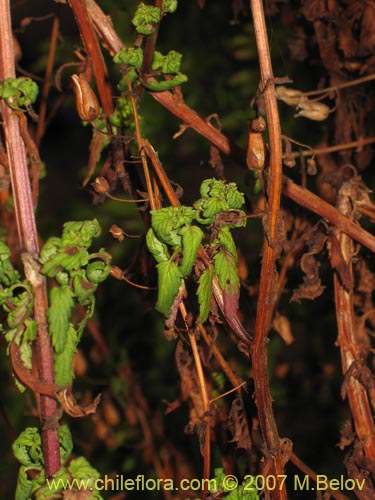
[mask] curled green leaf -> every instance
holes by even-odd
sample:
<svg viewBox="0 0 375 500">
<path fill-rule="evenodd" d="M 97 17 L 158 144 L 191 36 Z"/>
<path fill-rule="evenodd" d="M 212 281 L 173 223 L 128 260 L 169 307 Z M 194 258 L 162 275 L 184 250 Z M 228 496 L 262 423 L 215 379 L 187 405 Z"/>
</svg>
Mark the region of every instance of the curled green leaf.
<svg viewBox="0 0 375 500">
<path fill-rule="evenodd" d="M 101 232 L 101 228 L 96 218 L 92 220 L 80 221 L 74 221 L 66 222 L 63 226 L 63 231 L 61 241 L 62 247 L 71 246 L 75 246 L 75 245 L 87 248 L 91 246 L 93 238 L 99 236 Z"/>
<path fill-rule="evenodd" d="M 176 11 L 178 5 L 178 1 L 176 0 L 164 0 L 162 6 L 162 11 L 166 13 L 172 13 Z"/>
<path fill-rule="evenodd" d="M 181 245 L 181 236 L 178 231 L 185 225 L 190 225 L 195 216 L 196 212 L 192 207 L 182 206 L 177 207 L 167 207 L 151 211 L 151 223 L 153 229 L 162 242 L 172 246 L 175 249 Z"/>
<path fill-rule="evenodd" d="M 11 108 L 18 110 L 24 107 L 30 106 L 36 100 L 38 93 L 38 86 L 30 77 L 21 77 L 19 78 L 8 78 L 0 84 L 0 97 L 4 99 Z"/>
<path fill-rule="evenodd" d="M 143 50 L 139 47 L 133 48 L 135 47 L 130 47 L 126 48 L 124 47 L 114 56 L 113 61 L 117 64 L 123 64 L 134 67 L 134 68 L 139 69 L 143 66 Z"/>
<path fill-rule="evenodd" d="M 102 249 L 98 252 L 90 255 L 88 264 L 86 268 L 86 275 L 88 280 L 96 284 L 103 282 L 109 275 L 111 271 L 111 265 L 110 267 L 111 258 L 110 254 L 109 254 Z"/>
<path fill-rule="evenodd" d="M 146 235 L 146 242 L 148 249 L 153 256 L 157 262 L 167 261 L 170 257 L 167 246 L 163 242 L 159 240 L 152 228 L 150 228 Z"/>
<path fill-rule="evenodd" d="M 73 281 L 73 287 L 74 293 L 78 301 L 81 305 L 85 305 L 91 301 L 91 298 L 95 292 L 97 288 L 97 284 L 88 280 L 86 277 L 86 273 L 83 269 L 75 273 Z"/>
<path fill-rule="evenodd" d="M 43 246 L 40 253 L 40 261 L 43 265 L 44 264 L 52 259 L 51 258 L 55 256 L 59 251 L 61 247 L 61 239 L 57 237 L 50 237 Z"/>
<path fill-rule="evenodd" d="M 143 86 L 149 90 L 156 92 L 167 91 L 188 81 L 188 77 L 184 74 L 178 72 L 173 78 L 169 79 L 162 80 L 156 81 L 158 80 L 141 80 Z"/>
<path fill-rule="evenodd" d="M 182 58 L 182 54 L 173 50 L 172 50 L 165 56 L 163 60 L 161 69 L 163 74 L 175 74 L 179 72 Z"/>
<path fill-rule="evenodd" d="M 85 250 L 80 250 L 76 247 L 68 247 L 61 250 L 47 262 L 42 266 L 41 271 L 44 274 L 50 277 L 55 277 L 58 273 L 61 277 L 61 271 L 65 270 L 70 271 L 80 268 L 88 263 L 89 253 Z"/>
<path fill-rule="evenodd" d="M 148 35 L 152 34 L 155 29 L 155 25 L 160 22 L 161 18 L 161 9 L 157 7 L 146 5 L 143 2 L 138 5 L 134 16 L 132 22 L 136 29 L 139 34 Z"/>
<path fill-rule="evenodd" d="M 37 427 L 29 427 L 22 431 L 21 433 L 13 443 L 12 447 L 14 455 L 21 464 L 26 466 L 36 464 L 43 464 L 43 458 L 41 438 L 39 431 Z"/>
</svg>

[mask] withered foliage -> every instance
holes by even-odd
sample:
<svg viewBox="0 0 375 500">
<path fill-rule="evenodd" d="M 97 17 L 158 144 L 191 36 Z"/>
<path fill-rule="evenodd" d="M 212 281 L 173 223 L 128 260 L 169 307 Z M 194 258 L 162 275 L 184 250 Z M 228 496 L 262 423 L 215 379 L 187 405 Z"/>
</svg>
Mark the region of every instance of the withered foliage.
<svg viewBox="0 0 375 500">
<path fill-rule="evenodd" d="M 228 427 L 231 432 L 233 436 L 232 442 L 236 443 L 236 446 L 245 450 L 250 450 L 251 446 L 251 440 L 247 418 L 243 400 L 241 397 L 237 397 L 233 400 L 229 416 L 228 423 Z"/>
<path fill-rule="evenodd" d="M 323 292 L 325 287 L 322 286 L 319 274 L 320 263 L 315 256 L 321 253 L 328 237 L 318 227 L 311 235 L 306 243 L 308 250 L 301 258 L 301 268 L 305 275 L 303 279 L 304 282 L 294 291 L 291 300 L 298 302 L 302 299 L 308 299 L 312 300 L 320 296 Z"/>
</svg>

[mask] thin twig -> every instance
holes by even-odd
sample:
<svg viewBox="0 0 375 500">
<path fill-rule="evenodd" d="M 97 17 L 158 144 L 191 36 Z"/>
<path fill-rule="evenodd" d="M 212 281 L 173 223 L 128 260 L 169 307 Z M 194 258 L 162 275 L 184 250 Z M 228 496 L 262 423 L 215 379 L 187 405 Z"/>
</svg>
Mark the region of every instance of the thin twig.
<svg viewBox="0 0 375 500">
<path fill-rule="evenodd" d="M 43 85 L 41 93 L 41 98 L 38 116 L 39 116 L 37 127 L 35 135 L 35 143 L 38 148 L 42 138 L 45 132 L 45 123 L 47 108 L 47 100 L 51 83 L 51 78 L 52 74 L 57 41 L 59 28 L 59 17 L 54 14 L 51 35 L 49 45 L 47 64 L 44 79 Z"/>
<path fill-rule="evenodd" d="M 324 154 L 328 154 L 342 151 L 350 149 L 360 149 L 364 146 L 375 143 L 375 137 L 370 137 L 366 138 L 361 138 L 355 141 L 347 142 L 349 143 L 338 144 L 321 148 L 313 149 L 315 148 L 310 148 L 307 150 L 299 151 L 291 153 L 288 157 L 292 157 L 297 158 L 301 156 L 305 157 L 308 156 L 315 156 Z M 283 155 L 284 158 L 287 155 Z"/>
<path fill-rule="evenodd" d="M 332 86 L 320 89 L 304 92 L 303 93 L 304 96 L 311 96 L 315 95 L 326 94 L 330 92 L 339 90 L 340 89 L 347 88 L 362 84 L 370 81 L 375 80 L 375 74 L 371 74 L 363 77 L 346 82 Z"/>
</svg>

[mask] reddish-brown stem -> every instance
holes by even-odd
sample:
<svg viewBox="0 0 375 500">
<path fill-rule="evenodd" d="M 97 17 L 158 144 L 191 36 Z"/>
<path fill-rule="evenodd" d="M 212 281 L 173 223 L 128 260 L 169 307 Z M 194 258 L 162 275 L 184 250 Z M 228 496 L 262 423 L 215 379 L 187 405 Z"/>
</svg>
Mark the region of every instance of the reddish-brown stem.
<svg viewBox="0 0 375 500">
<path fill-rule="evenodd" d="M 267 335 L 270 327 L 275 281 L 275 262 L 278 253 L 277 230 L 279 216 L 282 176 L 282 156 L 281 133 L 275 90 L 274 80 L 262 1 L 258 0 L 251 0 L 250 4 L 252 13 L 255 36 L 260 64 L 261 81 L 266 108 L 267 120 L 269 131 L 270 164 L 267 220 L 265 229 L 266 235 L 263 245 L 262 262 L 255 327 L 254 344 L 252 352 L 252 361 L 256 403 L 258 410 L 259 421 L 265 443 L 267 473 L 276 477 L 283 473 L 283 464 L 280 447 L 280 440 L 273 412 L 267 368 Z M 270 492 L 273 499 L 286 499 L 286 489 L 282 489 Z"/>
<path fill-rule="evenodd" d="M 305 207 L 328 221 L 336 227 L 340 228 L 345 233 L 358 242 L 375 252 L 375 237 L 356 224 L 333 206 L 326 202 L 321 198 L 310 191 L 299 186 L 289 179 L 284 176 L 283 189 L 283 194 L 284 194 L 297 203 Z"/>
<path fill-rule="evenodd" d="M 16 113 L 3 102 L 1 106 L 4 132 L 5 136 L 15 208 L 17 226 L 21 249 L 36 258 L 39 253 L 38 239 L 29 177 L 28 172 L 25 147 L 21 137 L 18 117 Z M 46 291 L 45 277 L 39 276 L 38 283 L 32 284 L 34 291 L 34 317 L 37 323 L 36 351 L 40 381 L 50 384 L 54 383 L 53 358 L 53 351 L 47 328 L 46 311 L 48 306 Z M 15 73 L 9 0 L 0 0 L 0 79 L 15 78 Z M 42 434 L 43 451 L 46 475 L 50 478 L 60 467 L 59 441 L 56 429 L 43 429 Z M 43 423 L 56 412 L 55 400 L 47 396 L 40 396 L 40 416 Z"/>
<path fill-rule="evenodd" d="M 375 462 L 375 428 L 368 395 L 366 389 L 362 383 L 350 374 L 350 370 L 357 367 L 359 371 L 364 364 L 363 355 L 364 348 L 362 337 L 356 326 L 352 292 L 344 288 L 336 274 L 334 278 L 336 311 L 338 330 L 338 344 L 340 348 L 342 367 L 348 400 L 359 444 L 363 449 L 366 457 Z M 352 258 L 354 251 L 352 239 L 342 232 L 336 231 L 343 257 L 353 279 Z M 339 192 L 338 199 L 338 208 L 345 214 L 349 216 L 352 210 L 352 202 L 346 194 Z"/>
</svg>

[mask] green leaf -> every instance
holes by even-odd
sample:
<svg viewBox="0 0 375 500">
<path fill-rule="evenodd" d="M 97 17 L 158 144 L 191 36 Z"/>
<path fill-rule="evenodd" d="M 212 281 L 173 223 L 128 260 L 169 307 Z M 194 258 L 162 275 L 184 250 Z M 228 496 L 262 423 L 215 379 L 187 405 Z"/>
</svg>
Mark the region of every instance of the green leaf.
<svg viewBox="0 0 375 500">
<path fill-rule="evenodd" d="M 68 467 L 68 469 L 74 479 L 93 479 L 92 483 L 87 485 L 94 488 L 95 484 L 94 480 L 100 478 L 99 472 L 83 457 L 79 457 L 73 460 L 72 460 Z"/>
<path fill-rule="evenodd" d="M 36 100 L 38 93 L 38 86 L 31 78 L 25 77 L 18 78 L 8 78 L 0 84 L 0 97 L 4 99 L 11 108 L 19 110 L 22 106 L 30 106 Z"/>
<path fill-rule="evenodd" d="M 244 205 L 245 201 L 243 193 L 239 192 L 236 184 L 234 183 L 228 183 L 226 186 L 226 199 L 229 206 L 229 209 L 239 209 Z"/>
<path fill-rule="evenodd" d="M 4 303 L 4 310 L 8 312 L 7 321 L 9 328 L 19 327 L 30 315 L 32 310 L 33 304 L 33 295 L 30 289 L 30 285 L 20 283 L 12 286 L 10 290 L 11 294 L 8 301 L 6 305 Z M 19 290 L 24 290 L 22 292 Z"/>
<path fill-rule="evenodd" d="M 107 253 L 102 250 L 100 252 L 91 255 L 89 260 L 90 260 L 86 268 L 86 276 L 90 283 L 98 284 L 104 281 L 109 275 L 111 271 L 111 267 L 110 264 L 111 260 L 111 256 Z"/>
<path fill-rule="evenodd" d="M 238 275 L 236 260 L 236 257 L 231 253 L 224 250 L 220 250 L 214 257 L 214 264 L 215 272 L 218 277 L 219 282 L 220 286 L 225 293 L 231 295 L 238 294 L 240 285 L 240 281 Z"/>
<path fill-rule="evenodd" d="M 59 251 L 61 247 L 61 239 L 57 237 L 50 237 L 43 246 L 40 253 L 40 261 L 43 265 L 44 264 L 51 260 L 51 258 L 58 254 Z"/>
<path fill-rule="evenodd" d="M 68 484 L 68 482 L 71 479 L 67 472 L 65 468 L 61 468 L 56 472 L 48 482 L 44 482 L 44 484 L 36 490 L 32 498 L 36 500 L 49 500 L 53 498 L 61 498 L 61 495 L 55 495 L 63 491 L 64 491 L 64 485 Z"/>
<path fill-rule="evenodd" d="M 143 66 L 143 50 L 139 47 L 136 48 L 132 47 L 127 48 L 123 48 L 114 56 L 113 61 L 117 64 L 122 63 L 133 67 L 139 69 Z"/>
<path fill-rule="evenodd" d="M 165 57 L 162 53 L 156 50 L 154 52 L 151 69 L 154 71 L 161 69 L 164 61 Z"/>
<path fill-rule="evenodd" d="M 20 277 L 19 273 L 14 269 L 11 263 L 10 258 L 11 253 L 9 248 L 4 243 L 0 241 L 0 283 L 7 287 L 10 286 L 18 281 Z"/>
<path fill-rule="evenodd" d="M 172 50 L 164 57 L 164 58 L 161 69 L 163 74 L 175 74 L 179 72 L 182 58 L 182 54 L 176 51 Z"/>
<path fill-rule="evenodd" d="M 162 8 L 163 12 L 168 13 L 172 13 L 176 11 L 178 5 L 178 1 L 176 0 L 164 0 L 162 6 Z"/>
<path fill-rule="evenodd" d="M 85 250 L 81 250 L 76 246 L 70 247 L 68 246 L 61 250 L 42 266 L 41 271 L 44 274 L 50 277 L 54 277 L 58 274 L 64 269 L 68 271 L 78 269 L 88 263 L 89 253 Z"/>
<path fill-rule="evenodd" d="M 236 314 L 238 309 L 238 305 L 240 282 L 238 275 L 236 258 L 232 253 L 228 252 L 224 249 L 221 249 L 214 257 L 214 263 L 215 273 L 217 274 L 220 286 L 223 290 L 224 306 L 224 311 L 227 316 L 230 317 Z"/>
<path fill-rule="evenodd" d="M 101 229 L 97 219 L 82 221 L 74 221 L 66 222 L 63 226 L 63 231 L 62 236 L 61 243 L 63 247 L 70 246 L 80 246 L 86 248 L 91 247 L 92 239 L 100 235 Z"/>
<path fill-rule="evenodd" d="M 183 281 L 182 276 L 179 269 L 175 263 L 170 260 L 165 262 L 161 262 L 157 264 L 158 276 L 158 299 L 156 305 L 156 309 L 162 313 L 165 317 L 169 317 L 171 313 L 171 308 L 175 298 Z"/>
<path fill-rule="evenodd" d="M 207 319 L 210 311 L 212 292 L 212 286 L 214 275 L 214 267 L 210 264 L 203 272 L 200 277 L 198 281 L 199 285 L 198 286 L 197 293 L 199 305 L 200 306 L 199 319 L 200 323 L 204 323 Z"/>
<path fill-rule="evenodd" d="M 145 35 L 149 35 L 154 32 L 155 28 L 155 24 L 159 23 L 161 19 L 161 8 L 151 6 L 140 3 L 137 8 L 134 16 L 132 22 L 136 29 L 138 33 Z"/>
<path fill-rule="evenodd" d="M 197 226 L 192 226 L 185 226 L 180 230 L 180 234 L 182 237 L 182 261 L 180 267 L 180 271 L 183 276 L 188 276 L 191 272 L 197 255 L 198 249 L 201 243 L 202 239 L 204 235 L 201 229 Z"/>
<path fill-rule="evenodd" d="M 81 305 L 85 305 L 90 303 L 92 297 L 97 289 L 97 285 L 88 281 L 86 278 L 86 274 L 84 270 L 78 270 L 75 274 L 73 281 L 73 287 L 74 293 L 78 301 Z"/>
<path fill-rule="evenodd" d="M 15 500 L 30 500 L 32 497 L 32 492 L 34 487 L 34 483 L 29 477 L 27 473 L 30 467 L 21 466 L 18 473 L 17 483 L 16 487 L 15 496 Z"/>
<path fill-rule="evenodd" d="M 95 297 L 96 296 L 92 295 L 84 301 L 85 302 L 80 305 L 84 305 L 85 309 L 85 314 L 84 318 L 80 321 L 77 327 L 77 333 L 78 341 L 80 340 L 85 327 L 89 319 L 93 316 L 95 308 Z"/>
<path fill-rule="evenodd" d="M 50 292 L 50 306 L 47 312 L 47 316 L 49 324 L 49 331 L 52 338 L 52 342 L 56 353 L 60 353 L 65 351 L 69 327 L 69 321 L 74 303 L 73 298 L 73 293 L 67 285 L 64 286 L 52 288 Z"/>
<path fill-rule="evenodd" d="M 148 81 L 141 80 L 143 86 L 147 89 L 155 92 L 171 90 L 171 89 L 184 83 L 188 81 L 188 77 L 184 74 L 179 72 L 171 79 Z"/>
<path fill-rule="evenodd" d="M 71 324 L 69 327 L 65 337 L 66 338 L 63 350 L 59 353 L 55 352 L 54 357 L 54 363 L 55 381 L 57 385 L 62 386 L 70 385 L 72 382 L 74 374 L 72 368 L 73 361 L 74 355 L 77 349 L 77 344 L 78 340 L 76 331 Z"/>
<path fill-rule="evenodd" d="M 226 250 L 232 254 L 237 262 L 237 249 L 231 233 L 229 227 L 225 226 L 221 226 L 219 231 L 218 234 L 218 240 L 220 244 L 224 246 Z"/>
<path fill-rule="evenodd" d="M 39 431 L 37 427 L 29 427 L 22 431 L 21 433 L 13 443 L 12 445 L 13 453 L 15 457 L 21 464 L 26 466 L 30 465 L 41 464 L 43 463 L 43 457 L 42 450 L 41 437 Z"/>
<path fill-rule="evenodd" d="M 66 425 L 61 425 L 58 430 L 60 447 L 60 456 L 62 464 L 64 464 L 70 456 L 73 448 L 73 443 L 71 433 L 69 427 Z"/>
<path fill-rule="evenodd" d="M 152 228 L 150 228 L 146 235 L 146 242 L 148 249 L 158 263 L 168 260 L 170 257 L 167 246 L 159 240 Z"/>
<path fill-rule="evenodd" d="M 181 237 L 177 232 L 185 225 L 189 225 L 193 221 L 196 211 L 191 207 L 182 206 L 178 207 L 167 207 L 151 211 L 151 224 L 153 229 L 162 242 L 172 246 L 175 249 L 181 245 Z"/>
<path fill-rule="evenodd" d="M 201 184 L 200 189 L 200 193 L 202 198 L 216 197 L 220 197 L 224 196 L 224 185 L 225 185 L 224 181 L 221 181 L 213 178 L 211 179 L 205 179 Z"/>
</svg>

